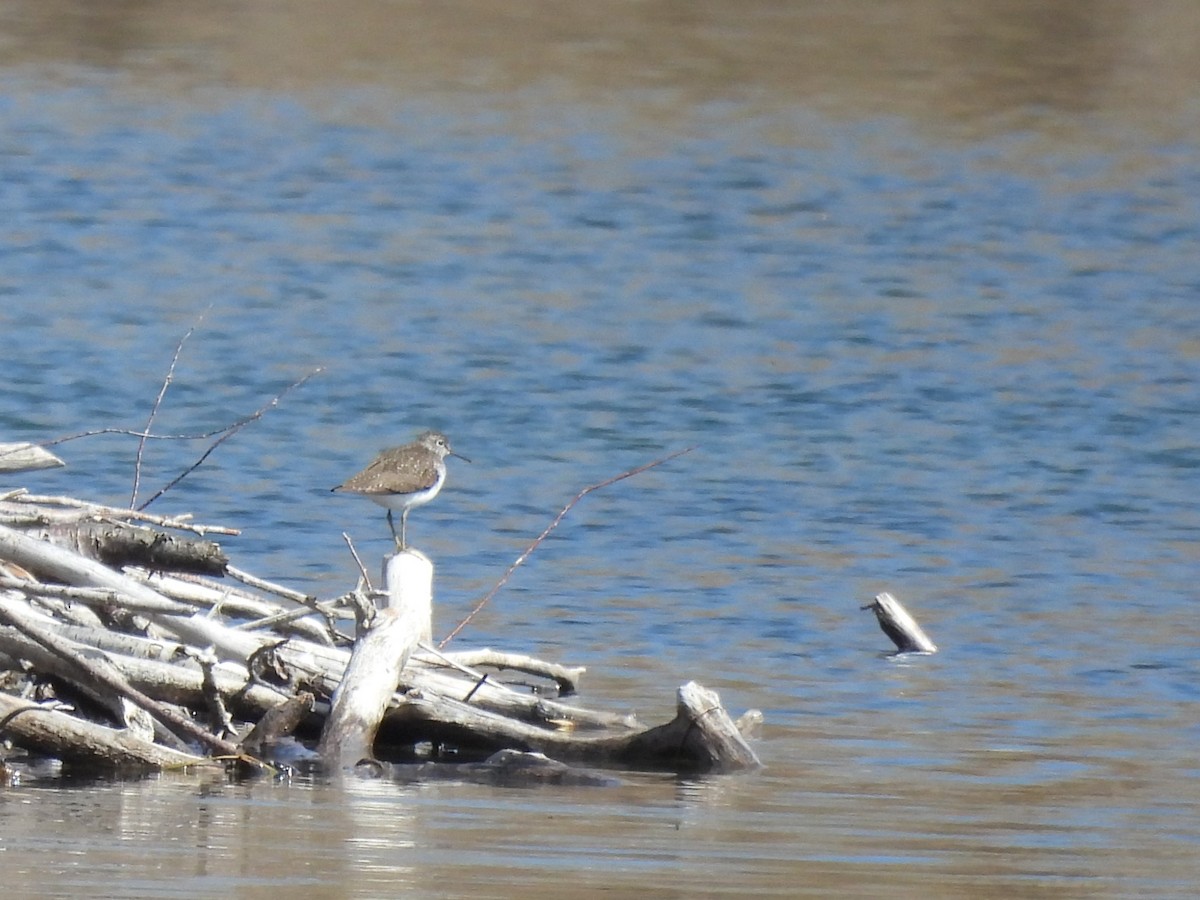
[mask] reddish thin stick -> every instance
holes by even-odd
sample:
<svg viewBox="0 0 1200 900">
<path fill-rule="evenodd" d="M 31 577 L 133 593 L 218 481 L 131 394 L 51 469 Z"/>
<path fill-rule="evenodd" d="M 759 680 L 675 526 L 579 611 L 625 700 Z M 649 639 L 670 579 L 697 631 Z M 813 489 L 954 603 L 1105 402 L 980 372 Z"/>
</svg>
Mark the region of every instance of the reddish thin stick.
<svg viewBox="0 0 1200 900">
<path fill-rule="evenodd" d="M 532 553 L 562 521 L 570 509 L 580 501 L 587 494 L 648 470 L 692 451 L 696 447 L 689 447 L 586 487 L 572 498 L 543 531 L 510 566 L 493 587 L 438 645 L 439 650 L 443 648 L 460 633 L 507 582 L 515 570 L 528 559 Z"/>
</svg>

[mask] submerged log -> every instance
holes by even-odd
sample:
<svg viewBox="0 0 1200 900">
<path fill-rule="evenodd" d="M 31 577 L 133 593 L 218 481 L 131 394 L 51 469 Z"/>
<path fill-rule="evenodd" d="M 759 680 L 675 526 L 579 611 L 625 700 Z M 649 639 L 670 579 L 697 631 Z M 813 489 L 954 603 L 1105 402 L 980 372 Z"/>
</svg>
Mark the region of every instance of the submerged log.
<svg viewBox="0 0 1200 900">
<path fill-rule="evenodd" d="M 896 646 L 898 653 L 922 653 L 931 654 L 937 652 L 937 647 L 928 637 L 916 621 L 899 602 L 889 592 L 882 592 L 875 597 L 873 602 L 861 608 L 874 612 L 881 628 Z"/>
<path fill-rule="evenodd" d="M 386 724 L 396 731 L 381 733 L 381 739 L 411 739 L 415 733 L 483 755 L 506 748 L 542 753 L 555 759 L 589 765 L 642 767 L 685 772 L 708 772 L 758 768 L 762 765 L 720 703 L 717 694 L 691 681 L 678 689 L 676 719 L 658 727 L 629 726 L 616 732 L 607 728 L 599 734 L 572 728 L 568 720 L 556 726 L 525 723 L 445 697 L 434 697 L 410 690 L 403 702 L 390 711 Z"/>
<path fill-rule="evenodd" d="M 620 781 L 609 774 L 575 767 L 550 758 L 543 754 L 506 749 L 497 752 L 481 762 L 457 763 L 432 763 L 400 765 L 377 765 L 372 768 L 382 777 L 401 783 L 413 783 L 430 780 L 455 780 L 500 787 L 575 786 L 589 786 L 606 787 L 620 785 Z"/>
</svg>

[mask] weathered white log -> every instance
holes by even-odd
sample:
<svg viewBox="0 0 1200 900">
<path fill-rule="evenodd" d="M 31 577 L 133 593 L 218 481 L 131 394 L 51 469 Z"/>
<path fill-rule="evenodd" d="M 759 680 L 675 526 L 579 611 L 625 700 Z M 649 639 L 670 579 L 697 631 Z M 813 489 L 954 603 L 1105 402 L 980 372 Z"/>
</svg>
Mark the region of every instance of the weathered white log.
<svg viewBox="0 0 1200 900">
<path fill-rule="evenodd" d="M 729 771 L 761 767 L 760 762 L 720 703 L 717 695 L 692 681 L 678 689 L 676 718 L 663 725 L 618 733 L 582 734 L 570 727 L 550 728 L 522 722 L 454 700 L 410 690 L 403 704 L 390 710 L 384 725 L 398 739 L 414 730 L 430 740 L 440 740 L 482 752 L 508 748 L 540 752 L 559 760 L 597 765 L 615 764 L 680 771 Z"/>
<path fill-rule="evenodd" d="M 79 669 L 70 658 L 54 653 L 17 628 L 0 626 L 0 650 L 15 660 L 13 668 L 19 669 L 16 659 L 24 660 L 33 665 L 36 671 L 43 674 L 54 674 L 64 681 L 71 684 L 101 707 L 109 710 L 113 717 L 138 736 L 153 741 L 156 729 L 153 718 L 126 698 L 89 677 L 82 677 Z M 51 628 L 64 627 L 55 620 L 30 607 L 26 600 L 13 592 L 0 592 L 0 621 L 9 610 L 17 610 L 24 621 Z M 64 645 L 70 646 L 73 654 L 77 656 L 86 655 L 91 666 L 110 667 L 110 674 L 120 675 L 103 654 L 63 638 Z M 177 750 L 188 750 L 186 744 L 164 728 L 158 728 L 162 741 Z M 83 626 L 82 630 L 93 630 Z M 82 628 L 73 625 L 68 628 Z"/>
<path fill-rule="evenodd" d="M 937 647 L 928 637 L 916 621 L 899 602 L 889 592 L 882 592 L 875 596 L 874 602 L 862 608 L 874 612 L 881 628 L 896 646 L 899 653 L 907 653 L 911 652 L 931 654 L 937 652 Z"/>
<path fill-rule="evenodd" d="M 168 532 L 158 528 L 122 521 L 85 517 L 69 522 L 51 524 L 39 529 L 36 536 L 105 564 L 117 570 L 135 567 L 158 571 L 177 571 L 213 575 L 222 575 L 229 560 L 219 544 L 211 540 Z"/>
<path fill-rule="evenodd" d="M 66 639 L 43 628 L 27 610 L 22 602 L 0 595 L 0 621 L 17 629 L 56 655 L 66 660 L 79 674 L 77 678 L 91 678 L 93 690 L 105 689 L 125 698 L 148 713 L 166 729 L 179 736 L 185 735 L 224 755 L 237 756 L 239 751 L 235 745 L 216 736 L 197 725 L 190 718 L 163 704 L 132 686 L 104 657 L 94 658 L 80 652 L 80 648 Z"/>
<path fill-rule="evenodd" d="M 200 706 L 204 699 L 204 676 L 198 668 L 151 659 L 128 656 L 109 651 L 106 658 L 132 686 L 162 702 L 185 706 Z M 230 664 L 226 663 L 214 670 L 213 675 L 218 688 L 237 713 L 247 719 L 253 719 L 285 701 L 288 695 L 280 690 L 261 683 L 251 684 L 247 673 L 234 671 Z M 63 672 L 65 677 L 70 677 L 66 664 L 31 639 L 12 629 L 0 628 L 0 661 L 14 668 L 18 659 L 28 660 L 40 672 Z"/>
<path fill-rule="evenodd" d="M 0 443 L 0 472 L 18 472 L 66 466 L 64 462 L 55 455 L 42 447 L 31 443 Z"/>
<path fill-rule="evenodd" d="M 84 721 L 68 714 L 0 693 L 0 730 L 7 739 L 29 751 L 75 763 L 118 768 L 130 767 L 167 769 L 212 764 L 211 760 L 193 754 L 170 749 L 142 739 L 126 730 L 120 730 Z"/>
<path fill-rule="evenodd" d="M 84 606 L 109 610 L 118 608 L 127 612 L 163 612 L 163 604 L 156 601 L 146 608 L 132 598 L 113 589 L 78 587 L 69 587 L 16 578 L 0 573 L 0 588 L 7 588 L 19 591 L 30 597 L 56 598 Z M 173 605 L 172 611 L 183 614 L 187 614 L 193 611 L 193 607 L 181 603 Z"/>
<path fill-rule="evenodd" d="M 212 645 L 221 656 L 244 661 L 262 646 L 263 638 L 237 632 L 212 619 L 197 615 L 183 617 L 149 612 L 157 606 L 165 613 L 178 609 L 175 603 L 143 584 L 98 562 L 28 536 L 16 530 L 0 525 L 0 556 L 30 570 L 74 586 L 109 588 L 130 596 L 139 603 L 144 611 L 169 632 L 199 647 Z"/>
<path fill-rule="evenodd" d="M 286 617 L 284 623 L 288 630 L 325 644 L 333 643 L 327 624 L 315 616 L 312 609 L 297 610 L 254 596 L 239 588 L 215 584 L 198 576 L 178 577 L 161 573 L 151 573 L 136 569 L 126 572 L 130 577 L 143 582 L 165 596 L 197 608 L 217 611 L 229 617 L 243 617 L 256 620 Z M 229 626 L 242 631 L 251 631 L 255 622 Z"/>
<path fill-rule="evenodd" d="M 411 608 L 413 615 L 421 615 L 418 641 L 430 642 L 432 634 L 432 588 L 434 569 L 432 561 L 418 550 L 409 548 L 386 557 L 384 565 L 385 602 L 380 603 L 380 608 Z"/>
<path fill-rule="evenodd" d="M 402 671 L 418 641 L 430 635 L 433 566 L 419 551 L 405 550 L 388 558 L 385 567 L 389 605 L 377 611 L 369 630 L 358 639 L 334 696 L 317 751 L 327 766 L 345 768 L 374 757 L 373 746 L 379 725 L 396 692 Z"/>
</svg>

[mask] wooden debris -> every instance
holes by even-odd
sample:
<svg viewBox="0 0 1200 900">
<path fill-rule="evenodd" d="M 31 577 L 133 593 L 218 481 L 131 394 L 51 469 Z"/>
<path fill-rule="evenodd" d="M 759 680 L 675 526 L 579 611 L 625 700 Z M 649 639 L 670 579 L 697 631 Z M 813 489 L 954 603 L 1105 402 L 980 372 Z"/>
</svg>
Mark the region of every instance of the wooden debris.
<svg viewBox="0 0 1200 900">
<path fill-rule="evenodd" d="M 60 467 L 66 465 L 59 457 L 40 446 L 29 443 L 0 443 L 0 472 L 10 473 Z"/>
<path fill-rule="evenodd" d="M 212 760 L 200 755 L 174 750 L 146 740 L 123 729 L 116 729 L 85 720 L 60 710 L 0 693 L 0 734 L 29 751 L 60 759 L 65 762 L 121 770 L 169 769 L 213 764 Z"/>
<path fill-rule="evenodd" d="M 115 568 L 135 566 L 154 571 L 169 571 L 213 575 L 223 575 L 228 559 L 218 544 L 212 541 L 173 535 L 147 527 L 118 522 L 79 522 L 71 526 L 48 529 L 45 536 L 48 540 Z"/>
<path fill-rule="evenodd" d="M 302 691 L 279 705 L 268 709 L 259 721 L 241 741 L 240 746 L 243 752 L 253 757 L 260 758 L 271 753 L 273 746 L 283 739 L 291 736 L 312 710 L 315 699 L 311 693 Z"/>
<path fill-rule="evenodd" d="M 378 774 L 395 781 L 408 782 L 451 779 L 500 787 L 577 786 L 615 786 L 621 783 L 619 779 L 605 773 L 572 766 L 550 758 L 540 753 L 511 750 L 501 750 L 479 763 L 427 763 L 419 765 L 391 766 L 378 766 Z"/>
<path fill-rule="evenodd" d="M 372 759 L 375 736 L 383 716 L 399 685 L 401 674 L 417 641 L 428 638 L 430 633 L 433 565 L 418 551 L 407 549 L 389 557 L 386 566 L 387 587 L 390 597 L 388 605 L 377 612 L 367 632 L 359 637 L 335 693 L 317 752 L 327 764 L 343 767 L 351 766 L 364 759 Z"/>
<path fill-rule="evenodd" d="M 322 768 L 398 778 L 461 777 L 498 783 L 602 783 L 577 766 L 653 768 L 681 772 L 731 771 L 761 765 L 738 725 L 749 731 L 762 715 L 752 711 L 735 725 L 715 695 L 692 682 L 679 689 L 675 719 L 649 728 L 630 716 L 596 710 L 561 699 L 578 691 L 583 670 L 492 649 L 441 651 L 430 644 L 433 566 L 419 551 L 407 550 L 386 559 L 384 596 L 359 589 L 325 601 L 265 582 L 226 564 L 222 583 L 139 559 L 137 565 L 89 558 L 78 545 L 58 546 L 45 539 L 48 524 L 80 520 L 122 521 L 94 505 L 55 497 L 40 505 L 10 494 L 0 508 L 0 556 L 0 675 L 12 690 L 45 692 L 69 699 L 75 710 L 51 708 L 0 690 L 0 737 L 32 753 L 52 755 L 74 764 L 121 768 L 199 765 L 232 758 L 255 767 L 285 747 L 313 747 Z M 214 530 L 179 519 L 161 518 L 162 525 L 203 534 Z M 149 524 L 144 513 L 125 517 Z"/>
<path fill-rule="evenodd" d="M 861 608 L 874 612 L 882 630 L 896 645 L 898 653 L 935 653 L 937 648 L 914 619 L 900 603 L 889 592 L 882 592 L 875 597 L 873 602 Z"/>
<path fill-rule="evenodd" d="M 107 506 L 69 497 L 33 495 L 21 488 L 0 496 L 0 521 L 10 525 L 34 522 L 48 523 L 53 522 L 76 521 L 86 518 L 97 520 L 135 521 L 203 535 L 208 534 L 238 535 L 240 530 L 222 526 L 192 524 L 189 517 L 169 517 L 132 509 Z"/>
</svg>

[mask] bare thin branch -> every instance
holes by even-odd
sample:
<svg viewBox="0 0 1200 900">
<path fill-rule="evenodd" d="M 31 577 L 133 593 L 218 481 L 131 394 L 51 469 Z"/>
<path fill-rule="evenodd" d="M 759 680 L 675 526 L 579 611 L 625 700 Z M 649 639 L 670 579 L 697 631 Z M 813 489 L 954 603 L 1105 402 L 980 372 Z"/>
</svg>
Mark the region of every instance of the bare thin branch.
<svg viewBox="0 0 1200 900">
<path fill-rule="evenodd" d="M 322 367 L 317 367 L 289 386 L 257 410 L 222 430 L 221 436 L 214 441 L 194 463 L 157 491 L 137 509 L 143 510 L 183 480 L 202 465 L 213 452 L 225 441 L 250 423 L 259 419 L 267 412 L 275 407 L 285 395 L 301 386 L 317 374 L 323 371 Z"/>
<path fill-rule="evenodd" d="M 135 457 L 135 468 L 131 496 L 129 505 L 131 509 L 136 508 L 141 476 L 142 462 L 146 443 L 154 421 L 167 391 L 173 379 L 174 373 L 184 345 L 188 339 L 202 322 L 205 316 L 212 309 L 211 305 L 198 316 L 196 321 L 181 338 L 177 344 L 174 353 L 158 394 L 153 404 L 144 429 L 145 433 L 139 440 Z"/>
<path fill-rule="evenodd" d="M 343 532 L 342 536 L 348 548 L 360 571 L 362 582 L 368 592 L 372 591 L 371 581 L 366 569 L 349 535 Z"/>
<path fill-rule="evenodd" d="M 39 447 L 49 447 L 84 438 L 107 435 L 116 435 L 134 437 L 146 440 L 173 440 L 180 441 L 205 439 L 224 434 L 230 431 L 237 430 L 262 416 L 270 407 L 276 404 L 284 395 L 323 371 L 323 367 L 318 367 L 288 387 L 264 407 L 227 425 L 201 432 L 168 434 L 157 434 L 142 430 L 113 427 L 107 427 L 79 432 L 44 441 L 34 442 Z"/>
<path fill-rule="evenodd" d="M 673 453 L 584 488 L 569 501 L 543 531 L 509 567 L 503 575 L 489 591 L 438 645 L 439 649 L 444 648 L 483 608 L 507 582 L 513 573 L 537 548 L 561 522 L 568 512 L 573 507 L 588 494 L 648 470 L 692 451 L 696 447 L 689 447 Z"/>
</svg>

